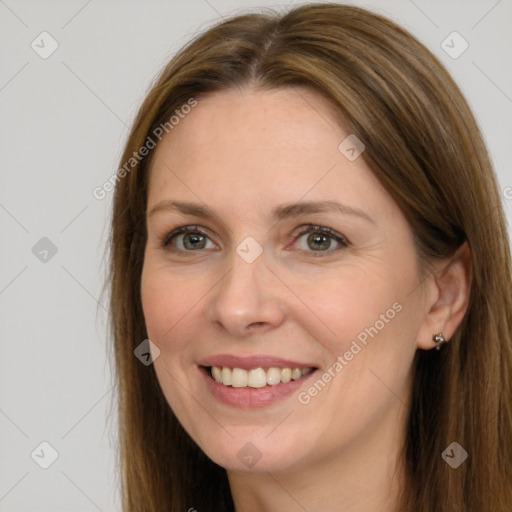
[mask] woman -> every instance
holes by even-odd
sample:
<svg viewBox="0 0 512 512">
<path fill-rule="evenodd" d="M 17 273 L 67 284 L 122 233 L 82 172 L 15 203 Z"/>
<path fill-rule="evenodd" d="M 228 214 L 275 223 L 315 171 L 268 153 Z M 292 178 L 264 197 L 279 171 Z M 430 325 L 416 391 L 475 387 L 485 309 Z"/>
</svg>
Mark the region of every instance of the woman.
<svg viewBox="0 0 512 512">
<path fill-rule="evenodd" d="M 407 32 L 385 18 L 353 6 L 316 4 L 300 6 L 285 14 L 245 14 L 217 24 L 181 50 L 164 69 L 142 105 L 127 142 L 117 178 L 113 213 L 110 278 L 113 346 L 119 390 L 120 457 L 124 511 L 333 510 L 352 511 L 510 511 L 512 507 L 512 311 L 510 250 L 497 183 L 480 133 L 462 93 L 436 58 Z"/>
</svg>

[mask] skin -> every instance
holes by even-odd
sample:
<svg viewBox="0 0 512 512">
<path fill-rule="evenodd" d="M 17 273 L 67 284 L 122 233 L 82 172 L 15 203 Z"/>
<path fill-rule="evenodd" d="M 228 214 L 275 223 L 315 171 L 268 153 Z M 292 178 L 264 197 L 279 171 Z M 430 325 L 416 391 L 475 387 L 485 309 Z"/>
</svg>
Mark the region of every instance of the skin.
<svg viewBox="0 0 512 512">
<path fill-rule="evenodd" d="M 422 281 L 411 231 L 402 213 L 360 157 L 351 163 L 337 148 L 349 133 L 332 118 L 333 107 L 319 95 L 302 87 L 261 92 L 250 88 L 219 92 L 205 98 L 158 144 L 150 170 L 148 212 L 162 200 L 190 201 L 211 207 L 218 218 L 202 218 L 163 209 L 147 216 L 148 235 L 142 277 L 142 302 L 149 337 L 162 352 L 153 365 L 168 403 L 190 436 L 213 461 L 226 468 L 237 511 L 392 511 L 403 477 L 399 461 L 410 398 L 412 361 L 416 350 L 435 348 L 431 335 L 442 331 L 448 340 L 461 322 L 467 307 L 470 276 L 470 252 L 465 244 L 451 261 L 442 262 Z M 307 405 L 299 402 L 296 393 L 277 404 L 256 410 L 234 408 L 214 400 L 197 368 L 198 360 L 215 354 L 266 355 L 296 359 L 327 372 L 364 329 L 371 326 L 397 302 L 402 308 Z M 273 206 L 300 201 L 333 200 L 363 211 L 372 221 L 335 212 L 309 214 L 276 222 L 269 217 Z M 184 245 L 185 234 L 174 237 L 174 253 L 160 243 L 171 230 L 184 225 L 200 226 L 208 235 L 198 250 Z M 297 228 L 306 224 L 329 227 L 349 241 L 347 248 L 328 237 L 320 248 L 307 239 L 311 232 L 299 235 Z M 264 252 L 249 264 L 235 250 L 247 236 L 255 238 Z M 236 455 L 249 442 L 256 446 L 262 457 L 249 469 Z"/>
</svg>

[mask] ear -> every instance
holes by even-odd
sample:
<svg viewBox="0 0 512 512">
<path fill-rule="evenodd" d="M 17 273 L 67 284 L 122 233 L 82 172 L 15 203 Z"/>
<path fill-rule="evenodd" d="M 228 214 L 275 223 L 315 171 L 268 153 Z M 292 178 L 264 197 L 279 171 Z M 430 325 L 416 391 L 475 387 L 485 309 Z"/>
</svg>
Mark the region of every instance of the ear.
<svg viewBox="0 0 512 512">
<path fill-rule="evenodd" d="M 426 279 L 426 309 L 427 313 L 418 334 L 417 346 L 425 350 L 433 349 L 436 345 L 432 337 L 438 333 L 442 333 L 447 341 L 452 338 L 463 319 L 469 305 L 471 285 L 473 276 L 472 269 L 472 256 L 468 243 L 464 242 L 451 257 L 436 265 L 437 270 Z"/>
</svg>

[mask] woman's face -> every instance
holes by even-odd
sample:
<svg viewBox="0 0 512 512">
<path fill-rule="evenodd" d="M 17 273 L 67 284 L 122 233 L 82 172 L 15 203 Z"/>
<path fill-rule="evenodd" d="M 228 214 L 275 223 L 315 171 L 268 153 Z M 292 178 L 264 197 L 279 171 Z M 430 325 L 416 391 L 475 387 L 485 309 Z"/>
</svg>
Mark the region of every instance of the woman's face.
<svg viewBox="0 0 512 512">
<path fill-rule="evenodd" d="M 357 153 L 362 148 L 335 122 L 329 102 L 312 92 L 303 88 L 256 92 L 251 90 L 218 92 L 204 99 L 169 132 L 155 150 L 148 195 L 147 240 L 142 278 L 142 301 L 149 339 L 161 350 L 153 365 L 165 397 L 186 431 L 212 460 L 232 471 L 290 471 L 308 467 L 334 457 L 378 457 L 401 438 L 411 385 L 411 365 L 427 309 L 410 229 L 402 213 Z M 208 371 L 215 365 L 228 385 L 215 381 Z M 298 367 L 306 375 L 288 382 L 291 371 Z M 191 233 L 168 234 L 183 226 L 191 227 Z"/>
</svg>

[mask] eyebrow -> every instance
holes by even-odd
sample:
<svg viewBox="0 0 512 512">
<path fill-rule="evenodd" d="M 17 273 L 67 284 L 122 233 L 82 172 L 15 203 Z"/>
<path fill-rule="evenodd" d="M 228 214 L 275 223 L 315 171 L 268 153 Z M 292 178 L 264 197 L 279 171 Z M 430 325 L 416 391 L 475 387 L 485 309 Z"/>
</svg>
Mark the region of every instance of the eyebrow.
<svg viewBox="0 0 512 512">
<path fill-rule="evenodd" d="M 300 202 L 280 205 L 272 209 L 271 214 L 272 218 L 279 221 L 307 214 L 311 214 L 327 212 L 334 212 L 358 217 L 376 225 L 375 221 L 363 211 L 331 200 L 319 201 Z M 147 214 L 148 218 L 159 211 L 176 211 L 186 215 L 190 215 L 205 218 L 212 218 L 220 221 L 219 216 L 208 206 L 197 203 L 177 201 L 175 200 L 163 200 L 155 205 Z"/>
</svg>

